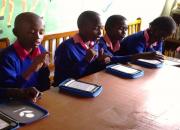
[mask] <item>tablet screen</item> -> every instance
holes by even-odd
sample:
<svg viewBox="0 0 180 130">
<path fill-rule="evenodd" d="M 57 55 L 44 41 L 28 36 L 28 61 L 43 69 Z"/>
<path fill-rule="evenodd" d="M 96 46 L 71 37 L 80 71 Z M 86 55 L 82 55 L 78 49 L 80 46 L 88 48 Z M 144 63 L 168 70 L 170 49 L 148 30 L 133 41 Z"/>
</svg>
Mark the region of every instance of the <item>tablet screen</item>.
<svg viewBox="0 0 180 130">
<path fill-rule="evenodd" d="M 3 129 L 9 126 L 9 124 L 3 120 L 1 118 L 0 121 L 0 129 Z"/>
<path fill-rule="evenodd" d="M 65 84 L 65 86 L 78 89 L 81 90 L 90 92 L 94 90 L 97 86 L 95 85 L 90 84 L 78 81 L 74 80 L 71 80 Z"/>
<path fill-rule="evenodd" d="M 134 74 L 139 72 L 140 71 L 129 67 L 128 67 L 121 65 L 116 65 L 112 67 L 110 67 L 117 70 L 123 72 L 130 74 Z"/>
<path fill-rule="evenodd" d="M 140 61 L 152 64 L 158 64 L 163 63 L 157 60 L 149 60 L 141 59 L 137 59 Z"/>
</svg>

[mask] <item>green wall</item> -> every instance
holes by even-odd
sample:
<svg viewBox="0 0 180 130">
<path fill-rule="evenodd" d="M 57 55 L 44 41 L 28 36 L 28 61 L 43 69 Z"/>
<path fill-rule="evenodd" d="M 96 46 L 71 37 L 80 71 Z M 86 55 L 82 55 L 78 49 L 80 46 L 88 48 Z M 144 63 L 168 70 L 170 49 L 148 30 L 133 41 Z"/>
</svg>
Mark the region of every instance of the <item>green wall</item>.
<svg viewBox="0 0 180 130">
<path fill-rule="evenodd" d="M 14 24 L 14 20 L 15 18 L 19 13 L 28 11 L 29 12 L 34 12 L 43 17 L 45 21 L 46 25 L 46 33 L 54 33 L 59 32 L 72 30 L 72 28 L 76 29 L 75 26 L 76 26 L 76 22 L 73 23 L 75 24 L 71 24 L 73 19 L 75 19 L 76 15 L 63 15 L 63 13 L 68 14 L 67 11 L 67 10 L 72 9 L 72 6 L 63 7 L 63 6 L 69 4 L 67 3 L 62 4 L 63 1 L 61 0 L 0 0 L 0 38 L 7 37 L 10 39 L 11 43 L 16 39 L 12 32 L 12 31 Z M 8 20 L 11 15 L 12 13 L 12 17 L 11 21 L 9 20 Z M 62 23 L 66 23 L 67 27 L 62 24 Z M 8 25 L 8 21 L 10 21 L 10 25 Z M 78 15 L 81 12 L 77 12 Z M 11 3 L 8 2 L 10 1 Z M 60 7 L 62 6 L 63 8 Z M 24 1 L 24 5 L 23 3 Z"/>
</svg>

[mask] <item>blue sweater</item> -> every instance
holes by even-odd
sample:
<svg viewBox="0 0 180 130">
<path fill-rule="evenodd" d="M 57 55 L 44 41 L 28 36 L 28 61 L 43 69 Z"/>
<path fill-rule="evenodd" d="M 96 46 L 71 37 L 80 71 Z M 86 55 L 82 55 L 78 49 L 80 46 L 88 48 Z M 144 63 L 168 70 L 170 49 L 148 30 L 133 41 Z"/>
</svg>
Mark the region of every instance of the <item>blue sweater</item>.
<svg viewBox="0 0 180 130">
<path fill-rule="evenodd" d="M 79 43 L 75 43 L 72 37 L 59 45 L 55 52 L 55 66 L 54 81 L 54 85 L 56 86 L 61 82 L 68 78 L 73 78 L 77 79 L 88 74 L 95 72 L 101 69 L 101 67 L 96 59 L 89 63 L 86 60 L 85 62 L 85 58 L 87 51 L 87 50 L 82 47 Z M 98 46 L 97 44 L 92 48 L 96 51 L 98 51 Z"/>
<path fill-rule="evenodd" d="M 148 47 L 147 48 L 146 43 L 147 45 L 146 40 L 144 36 L 144 31 L 140 31 L 140 32 L 130 35 L 123 39 L 121 43 L 121 47 L 120 52 L 121 50 L 121 55 L 129 55 L 138 53 L 149 52 L 158 51 L 162 52 L 162 50 L 163 42 L 161 41 L 157 42 L 156 46 L 151 47 L 153 46 Z"/>
<path fill-rule="evenodd" d="M 20 59 L 13 46 L 14 45 L 12 45 L 7 48 L 1 53 L 0 62 L 0 87 L 7 88 L 22 88 L 35 87 L 39 90 L 42 91 L 47 90 L 50 86 L 49 73 L 50 75 L 48 67 L 41 67 L 39 71 L 32 73 L 32 74 L 28 80 L 26 80 L 22 77 L 22 73 L 27 70 L 28 67 L 30 67 L 32 60 L 28 57 L 23 60 Z M 41 52 L 44 52 L 45 50 L 40 44 L 39 49 L 40 47 Z"/>
<path fill-rule="evenodd" d="M 107 46 L 106 42 L 102 36 L 99 41 L 99 48 L 103 48 L 104 49 L 104 53 L 109 56 L 111 57 L 111 63 L 109 64 L 118 63 L 123 63 L 127 62 L 131 60 L 130 57 L 131 56 L 121 56 L 119 55 L 119 51 L 115 52 L 114 52 L 110 49 L 111 48 Z"/>
</svg>

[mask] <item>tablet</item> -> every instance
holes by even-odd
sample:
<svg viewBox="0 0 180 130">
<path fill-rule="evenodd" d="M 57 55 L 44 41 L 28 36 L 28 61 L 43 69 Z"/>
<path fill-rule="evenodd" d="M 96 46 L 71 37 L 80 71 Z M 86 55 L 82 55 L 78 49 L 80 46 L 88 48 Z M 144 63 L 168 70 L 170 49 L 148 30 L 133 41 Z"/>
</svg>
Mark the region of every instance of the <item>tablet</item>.
<svg viewBox="0 0 180 130">
<path fill-rule="evenodd" d="M 0 128 L 1 130 L 8 127 L 10 124 L 7 122 L 1 119 L 0 120 Z"/>
<path fill-rule="evenodd" d="M 167 57 L 167 55 L 164 61 L 163 59 L 164 64 L 174 66 L 180 66 L 180 59 L 172 57 Z"/>
<path fill-rule="evenodd" d="M 144 72 L 141 70 L 136 69 L 131 67 L 120 64 L 112 64 L 114 65 L 110 65 L 106 67 L 106 71 L 113 74 L 117 75 L 124 78 L 136 78 L 140 77 L 144 75 Z"/>
<path fill-rule="evenodd" d="M 155 60 L 151 60 L 141 59 L 137 59 L 139 60 L 135 61 L 135 64 L 145 67 L 152 68 L 159 68 L 163 66 L 163 61 Z"/>
<path fill-rule="evenodd" d="M 139 72 L 139 70 L 125 66 L 119 64 L 119 65 L 112 66 L 111 68 L 125 73 L 131 74 L 135 74 Z"/>
<path fill-rule="evenodd" d="M 19 126 L 17 122 L 7 116 L 2 113 L 0 113 L 0 130 L 7 130 L 19 128 L 17 127 Z"/>
<path fill-rule="evenodd" d="M 7 116 L 8 117 L 14 119 L 21 127 L 21 125 L 25 125 L 31 123 L 35 121 L 37 121 L 49 115 L 48 111 L 41 107 L 33 103 L 34 102 L 26 101 L 11 100 L 9 101 L 5 101 L 1 103 L 0 104 L 0 112 Z"/>
<path fill-rule="evenodd" d="M 85 82 L 79 81 L 71 78 L 66 80 L 63 83 L 59 84 L 59 87 L 60 91 L 65 91 L 69 93 L 78 95 L 86 97 L 95 97 L 99 95 L 102 90 L 102 86 L 98 85 Z"/>
</svg>

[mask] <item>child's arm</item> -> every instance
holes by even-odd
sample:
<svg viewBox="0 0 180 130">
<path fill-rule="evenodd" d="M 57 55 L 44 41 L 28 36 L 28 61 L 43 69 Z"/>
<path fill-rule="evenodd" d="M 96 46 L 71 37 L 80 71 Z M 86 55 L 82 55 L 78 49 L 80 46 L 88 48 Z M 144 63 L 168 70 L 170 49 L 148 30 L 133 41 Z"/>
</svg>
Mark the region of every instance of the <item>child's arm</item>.
<svg viewBox="0 0 180 130">
<path fill-rule="evenodd" d="M 46 64 L 47 59 L 48 55 L 48 52 L 45 52 L 35 58 L 32 63 L 32 64 L 22 75 L 23 78 L 27 80 L 28 80 L 28 79 L 32 73 L 37 71 L 45 64 Z"/>
<path fill-rule="evenodd" d="M 31 88 L 22 89 L 16 88 L 0 88 L 0 90 L 1 96 L 0 94 L 1 99 L 15 99 L 26 100 L 30 100 L 34 102 L 36 102 L 38 98 L 39 100 L 42 95 L 42 93 L 38 91 L 35 87 L 31 87 Z"/>
</svg>

